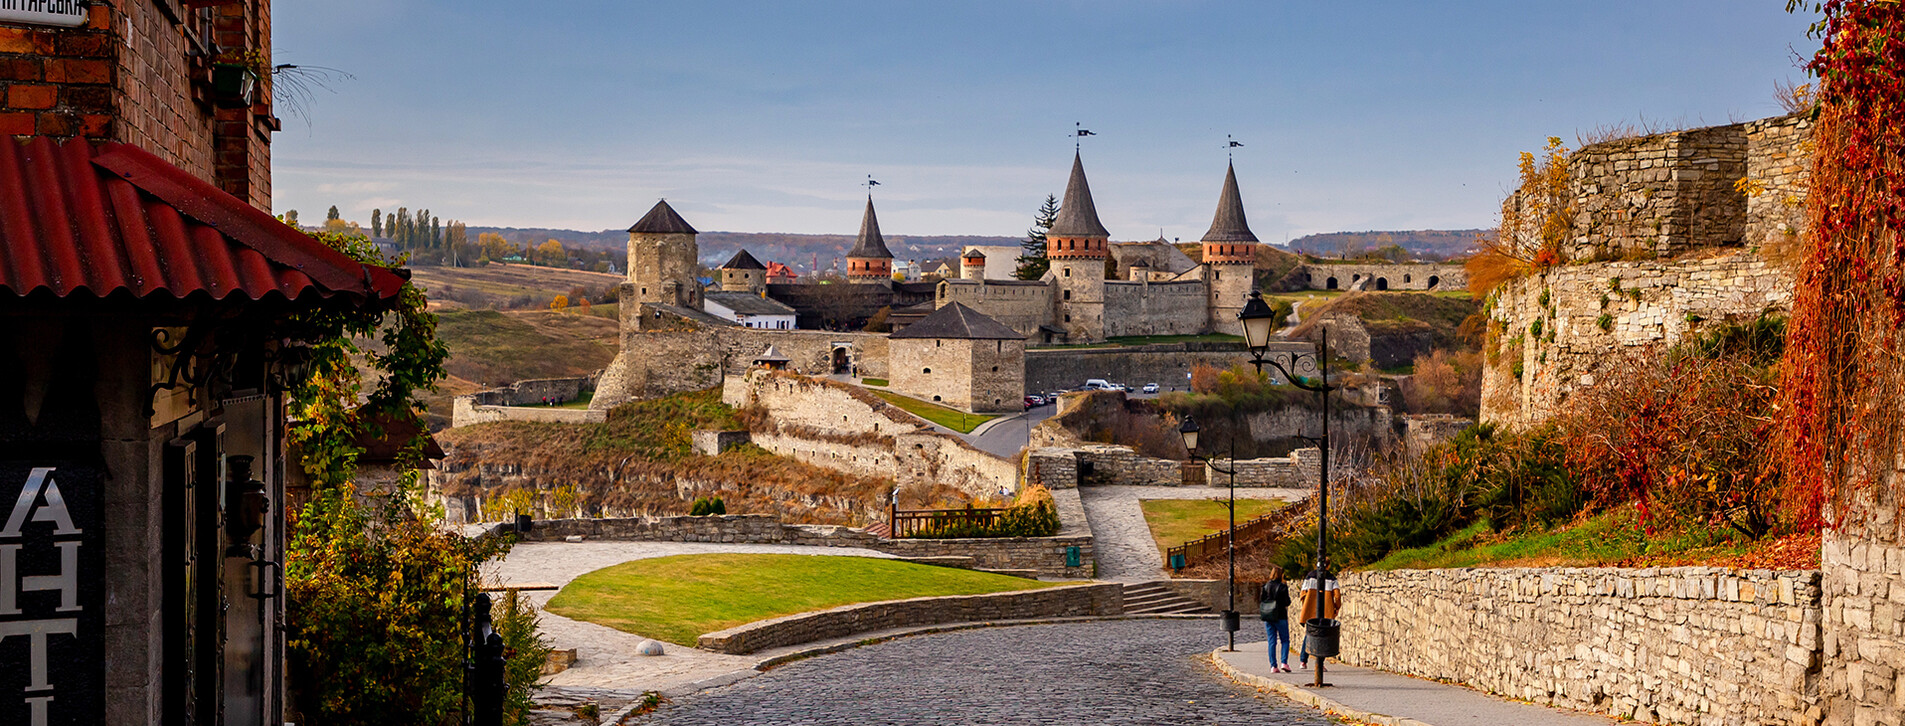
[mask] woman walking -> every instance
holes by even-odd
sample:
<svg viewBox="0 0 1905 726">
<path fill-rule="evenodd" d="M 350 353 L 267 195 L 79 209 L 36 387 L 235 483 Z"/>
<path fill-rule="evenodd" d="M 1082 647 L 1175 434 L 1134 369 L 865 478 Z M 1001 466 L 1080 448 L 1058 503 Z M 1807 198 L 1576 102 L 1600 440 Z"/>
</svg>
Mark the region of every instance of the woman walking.
<svg viewBox="0 0 1905 726">
<path fill-rule="evenodd" d="M 1270 573 L 1270 578 L 1263 586 L 1260 596 L 1259 618 L 1264 621 L 1268 639 L 1267 648 L 1269 661 L 1274 672 L 1290 672 L 1288 661 L 1290 644 L 1289 625 L 1287 614 L 1291 602 L 1289 589 L 1283 581 L 1282 567 L 1272 566 Z"/>
</svg>

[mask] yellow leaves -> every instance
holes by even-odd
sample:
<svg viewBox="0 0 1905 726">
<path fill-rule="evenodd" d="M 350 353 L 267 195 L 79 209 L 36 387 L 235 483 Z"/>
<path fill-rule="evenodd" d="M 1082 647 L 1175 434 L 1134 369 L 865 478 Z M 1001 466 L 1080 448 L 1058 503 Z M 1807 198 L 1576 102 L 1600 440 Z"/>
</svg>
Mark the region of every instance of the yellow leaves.
<svg viewBox="0 0 1905 726">
<path fill-rule="evenodd" d="M 1736 192 L 1742 193 L 1750 197 L 1756 197 L 1766 192 L 1767 186 L 1764 181 L 1747 177 L 1742 177 L 1734 182 L 1733 187 Z"/>
</svg>

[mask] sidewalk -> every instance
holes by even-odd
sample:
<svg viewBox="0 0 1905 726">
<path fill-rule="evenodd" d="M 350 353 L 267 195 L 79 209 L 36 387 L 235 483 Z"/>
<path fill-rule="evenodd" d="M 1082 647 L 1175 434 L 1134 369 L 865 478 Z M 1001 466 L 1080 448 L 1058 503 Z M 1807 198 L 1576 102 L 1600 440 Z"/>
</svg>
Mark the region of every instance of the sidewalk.
<svg viewBox="0 0 1905 726">
<path fill-rule="evenodd" d="M 1475 726 L 1509 724 L 1516 726 L 1609 726 L 1619 722 L 1609 717 L 1505 700 L 1465 688 L 1371 669 L 1328 663 L 1324 681 L 1334 686 L 1320 689 L 1313 688 L 1314 671 L 1297 668 L 1293 657 L 1292 673 L 1272 673 L 1267 661 L 1265 641 L 1239 644 L 1236 652 L 1215 651 L 1213 655 L 1221 671 L 1241 684 L 1269 688 L 1291 699 L 1351 718 L 1393 726 Z"/>
</svg>

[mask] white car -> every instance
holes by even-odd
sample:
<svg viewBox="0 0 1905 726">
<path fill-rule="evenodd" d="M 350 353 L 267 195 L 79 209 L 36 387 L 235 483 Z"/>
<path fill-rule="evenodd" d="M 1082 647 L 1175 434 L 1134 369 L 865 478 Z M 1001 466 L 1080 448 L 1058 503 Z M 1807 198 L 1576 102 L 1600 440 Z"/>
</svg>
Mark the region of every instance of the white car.
<svg viewBox="0 0 1905 726">
<path fill-rule="evenodd" d="M 1142 387 L 1141 392 L 1145 394 L 1155 394 L 1159 392 L 1160 388 L 1157 383 L 1149 383 Z"/>
</svg>

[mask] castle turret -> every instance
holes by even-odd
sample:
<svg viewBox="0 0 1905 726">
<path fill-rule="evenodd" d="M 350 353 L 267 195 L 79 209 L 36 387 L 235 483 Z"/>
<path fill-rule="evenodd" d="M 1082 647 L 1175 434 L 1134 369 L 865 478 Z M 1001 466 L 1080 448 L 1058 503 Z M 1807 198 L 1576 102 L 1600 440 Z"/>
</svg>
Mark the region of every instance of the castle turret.
<svg viewBox="0 0 1905 726">
<path fill-rule="evenodd" d="M 848 281 L 859 283 L 891 284 L 893 256 L 884 244 L 872 201 L 869 195 L 856 244 L 847 254 L 848 262 Z"/>
<path fill-rule="evenodd" d="M 969 280 L 983 280 L 987 256 L 977 248 L 970 249 L 962 255 L 962 278 Z"/>
<path fill-rule="evenodd" d="M 764 294 L 766 283 L 766 267 L 745 250 L 740 250 L 726 263 L 720 269 L 722 292 L 744 292 L 754 294 Z"/>
<path fill-rule="evenodd" d="M 1096 342 L 1104 339 L 1105 260 L 1108 256 L 1109 233 L 1099 220 L 1079 155 L 1075 153 L 1074 162 L 1058 216 L 1047 234 L 1046 253 L 1056 286 L 1055 314 L 1054 324 L 1066 330 L 1069 342 Z"/>
<path fill-rule="evenodd" d="M 1213 332 L 1236 334 L 1238 330 L 1237 316 L 1254 285 L 1257 238 L 1248 226 L 1232 164 L 1228 169 L 1212 225 L 1202 239 L 1202 255 L 1209 294 L 1209 329 Z"/>
<path fill-rule="evenodd" d="M 675 305 L 695 309 L 700 309 L 701 293 L 697 279 L 698 263 L 697 231 L 662 199 L 629 230 L 628 259 L 628 278 L 634 301 L 640 303 Z"/>
</svg>

